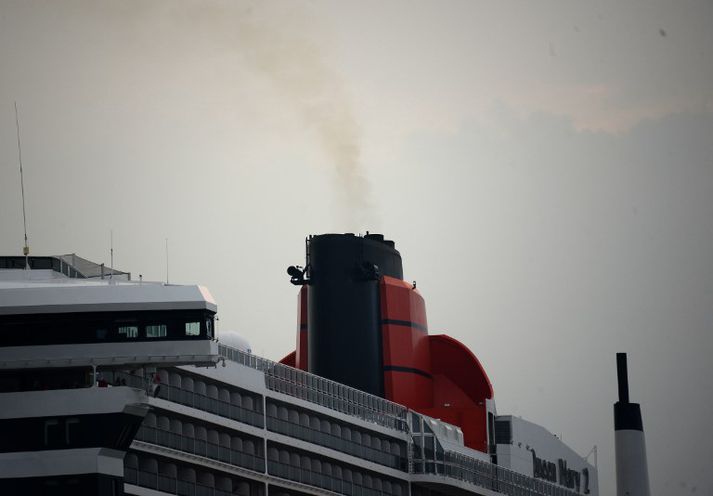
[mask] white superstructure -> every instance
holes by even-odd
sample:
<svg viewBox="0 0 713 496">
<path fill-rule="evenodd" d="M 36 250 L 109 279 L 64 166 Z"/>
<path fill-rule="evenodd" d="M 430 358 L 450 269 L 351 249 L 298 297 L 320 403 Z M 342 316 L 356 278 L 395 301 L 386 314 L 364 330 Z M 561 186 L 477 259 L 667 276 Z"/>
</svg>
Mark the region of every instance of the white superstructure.
<svg viewBox="0 0 713 496">
<path fill-rule="evenodd" d="M 206 289 L 195 286 L 174 286 L 130 280 L 130 274 L 95 264 L 74 255 L 28 258 L 30 270 L 25 270 L 25 257 L 0 257 L 0 494 L 122 494 L 124 482 L 124 456 L 149 408 L 147 392 L 156 392 L 159 387 L 156 366 L 185 364 L 213 365 L 218 361 L 217 344 L 213 338 L 213 317 L 217 307 Z M 139 374 L 142 387 L 133 387 L 117 378 L 119 370 Z"/>
<path fill-rule="evenodd" d="M 511 416 L 495 416 L 495 456 L 465 446 L 460 428 L 347 386 L 251 354 L 246 340 L 232 335 L 227 343 L 217 343 L 211 330 L 216 305 L 205 288 L 133 281 L 101 267 L 93 277 L 67 277 L 67 255 L 43 263 L 62 263 L 61 271 L 51 267 L 40 272 L 11 269 L 0 270 L 0 424 L 9 441 L 0 441 L 0 494 L 125 494 L 156 496 L 164 494 L 269 496 L 346 494 L 351 496 L 552 495 L 598 494 L 596 469 L 543 428 Z M 539 460 L 567 468 L 562 477 L 536 470 Z"/>
</svg>

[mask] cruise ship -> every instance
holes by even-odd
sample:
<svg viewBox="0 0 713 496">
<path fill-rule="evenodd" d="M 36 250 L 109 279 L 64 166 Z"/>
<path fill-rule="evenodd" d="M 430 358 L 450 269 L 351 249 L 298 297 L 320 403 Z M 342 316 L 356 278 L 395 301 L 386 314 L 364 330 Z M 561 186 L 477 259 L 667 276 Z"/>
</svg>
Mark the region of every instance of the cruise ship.
<svg viewBox="0 0 713 496">
<path fill-rule="evenodd" d="M 474 353 L 449 335 L 429 335 L 424 299 L 415 283 L 404 281 L 400 252 L 384 235 L 320 234 L 306 238 L 304 265 L 288 267 L 289 281 L 298 288 L 295 351 L 277 362 L 253 354 L 246 340 L 231 333 L 215 334 L 216 303 L 206 287 L 135 280 L 130 274 L 71 255 L 0 257 L 0 495 L 131 495 L 352 496 L 551 496 L 598 495 L 597 468 L 546 429 L 522 418 L 497 412 L 490 380 Z"/>
</svg>

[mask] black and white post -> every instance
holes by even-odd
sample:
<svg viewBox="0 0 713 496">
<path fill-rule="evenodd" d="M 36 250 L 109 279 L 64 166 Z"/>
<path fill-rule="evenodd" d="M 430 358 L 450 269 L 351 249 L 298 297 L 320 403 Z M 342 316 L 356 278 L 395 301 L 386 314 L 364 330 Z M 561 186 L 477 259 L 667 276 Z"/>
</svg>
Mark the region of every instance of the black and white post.
<svg viewBox="0 0 713 496">
<path fill-rule="evenodd" d="M 615 445 L 617 496 L 650 496 L 649 480 L 646 453 L 645 442 L 640 405 L 629 401 L 627 362 L 627 353 L 617 353 L 617 369 L 619 400 L 614 405 Z"/>
</svg>

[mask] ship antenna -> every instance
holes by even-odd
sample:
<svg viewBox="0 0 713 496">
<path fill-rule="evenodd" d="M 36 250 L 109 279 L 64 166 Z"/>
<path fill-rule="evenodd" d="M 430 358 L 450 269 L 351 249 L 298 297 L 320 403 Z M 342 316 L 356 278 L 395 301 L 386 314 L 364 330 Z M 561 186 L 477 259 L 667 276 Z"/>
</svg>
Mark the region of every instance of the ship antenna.
<svg viewBox="0 0 713 496">
<path fill-rule="evenodd" d="M 166 264 L 166 284 L 169 284 L 169 272 L 168 253 L 168 238 L 165 238 L 165 244 Z"/>
<path fill-rule="evenodd" d="M 114 279 L 113 278 L 114 266 L 113 257 L 114 253 L 113 246 L 113 229 L 111 229 L 110 232 L 110 265 L 111 269 L 110 276 L 110 280 Z"/>
<path fill-rule="evenodd" d="M 29 249 L 27 231 L 24 185 L 24 179 L 22 159 L 21 144 L 18 112 L 17 101 L 14 102 L 16 124 L 17 140 L 20 176 L 21 182 L 22 209 L 23 215 L 24 239 L 23 254 L 25 258 L 25 270 L 29 270 Z"/>
</svg>

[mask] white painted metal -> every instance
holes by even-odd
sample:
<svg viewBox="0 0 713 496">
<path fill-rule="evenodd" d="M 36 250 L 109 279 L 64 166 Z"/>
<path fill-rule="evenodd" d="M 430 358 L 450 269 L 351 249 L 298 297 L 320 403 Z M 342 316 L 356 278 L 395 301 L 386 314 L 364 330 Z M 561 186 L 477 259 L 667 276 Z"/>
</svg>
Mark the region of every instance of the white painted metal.
<svg viewBox="0 0 713 496">
<path fill-rule="evenodd" d="M 649 496 L 650 492 L 644 431 L 626 429 L 626 430 L 615 430 L 616 479 L 618 496 Z"/>
<path fill-rule="evenodd" d="M 13 418 L 122 411 L 143 416 L 148 404 L 157 411 L 175 412 L 197 427 L 212 426 L 253 435 L 265 443 L 272 441 L 339 462 L 448 492 L 464 490 L 469 494 L 495 496 L 502 493 L 441 473 L 411 474 L 313 443 L 250 425 L 212 413 L 162 398 L 147 397 L 144 391 L 128 387 L 90 388 L 69 390 L 39 391 L 0 394 L 0 418 Z M 98 280 L 70 279 L 51 271 L 9 271 L 0 271 L 0 314 L 142 310 L 217 309 L 208 290 L 199 286 L 175 286 L 159 283 Z M 158 341 L 31 346 L 0 348 L 0 369 L 11 369 L 91 365 L 128 370 L 148 365 L 165 367 L 201 363 L 214 364 L 219 353 L 216 341 L 191 341 Z M 275 364 L 264 363 L 258 366 L 226 360 L 211 368 L 180 367 L 177 371 L 161 372 L 164 391 L 193 392 L 221 402 L 221 383 L 238 387 L 362 429 L 404 441 L 410 440 L 410 433 L 369 418 L 352 415 L 285 390 L 276 391 L 267 386 L 268 372 Z M 124 467 L 108 449 L 22 453 L 8 453 L 0 455 L 0 477 L 14 477 L 95 472 L 122 476 Z M 497 445 L 499 465 L 529 477 L 533 477 L 532 448 L 542 458 L 565 458 L 571 470 L 590 469 L 590 495 L 598 495 L 596 470 L 557 438 L 541 427 L 514 417 L 508 417 L 513 423 L 513 445 Z M 134 450 L 213 470 L 231 472 L 269 484 L 276 484 L 311 494 L 333 494 L 320 488 L 245 469 L 173 449 L 135 440 Z M 465 447 L 461 429 L 436 419 L 426 418 L 426 423 L 444 450 L 467 457 L 490 468 L 490 455 Z M 239 336 L 223 333 L 223 343 L 249 353 L 249 343 Z M 127 485 L 136 494 L 163 494 L 158 491 Z M 297 376 L 301 371 L 294 371 L 296 388 L 305 386 Z M 486 409 L 495 414 L 495 403 L 489 399 Z M 188 372 L 192 378 L 180 378 L 180 371 Z M 332 393 L 330 400 L 343 400 Z M 65 452 L 64 460 L 54 462 Z M 375 405 L 384 399 L 374 398 Z"/>
<path fill-rule="evenodd" d="M 574 470 L 580 473 L 586 468 L 589 473 L 589 484 L 590 494 L 594 496 L 598 495 L 598 478 L 597 469 L 584 458 L 564 443 L 561 439 L 544 428 L 538 425 L 515 416 L 498 416 L 496 420 L 505 420 L 511 422 L 512 430 L 512 444 L 498 444 L 496 449 L 499 465 L 529 476 L 534 476 L 533 461 L 533 450 L 538 458 L 558 464 L 559 459 L 566 460 L 568 469 Z M 559 479 L 559 466 L 556 473 Z"/>
<path fill-rule="evenodd" d="M 102 343 L 0 347 L 0 369 L 9 369 L 99 365 L 115 367 L 122 365 L 137 369 L 145 364 L 164 365 L 196 364 L 213 365 L 218 361 L 216 342 L 205 340 L 167 341 L 139 341 L 120 343 Z"/>
<path fill-rule="evenodd" d="M 145 405 L 148 401 L 146 393 L 140 390 L 127 387 L 85 388 L 60 390 L 0 393 L 0 419 L 73 415 L 119 413 L 124 412 L 129 405 Z M 141 416 L 145 416 L 145 410 L 130 410 L 126 412 Z"/>
<path fill-rule="evenodd" d="M 152 310 L 173 310 L 206 309 L 214 312 L 218 309 L 212 296 L 206 288 L 199 286 L 182 286 L 157 283 L 117 282 L 110 284 L 108 280 L 97 280 L 58 278 L 38 280 L 0 281 L 0 314 L 64 313 L 70 312 L 129 311 Z"/>
<path fill-rule="evenodd" d="M 122 477 L 124 473 L 123 460 L 124 452 L 105 448 L 83 448 L 77 449 L 0 453 L 0 479 L 9 478 L 34 477 L 94 473 Z"/>
<path fill-rule="evenodd" d="M 219 337 L 221 343 L 231 347 L 238 349 L 247 353 L 252 353 L 251 346 L 247 339 L 238 333 L 234 331 L 221 331 Z"/>
</svg>

